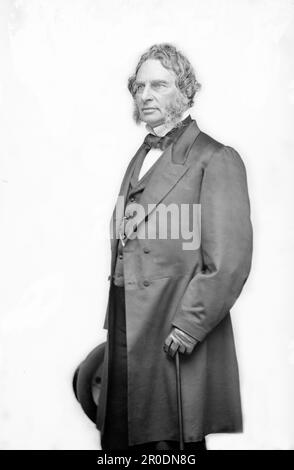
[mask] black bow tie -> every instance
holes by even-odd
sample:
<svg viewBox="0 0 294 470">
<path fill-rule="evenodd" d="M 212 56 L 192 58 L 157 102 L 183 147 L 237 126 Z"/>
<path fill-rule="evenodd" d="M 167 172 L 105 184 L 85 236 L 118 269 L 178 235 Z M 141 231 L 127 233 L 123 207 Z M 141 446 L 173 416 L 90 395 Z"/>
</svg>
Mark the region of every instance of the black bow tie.
<svg viewBox="0 0 294 470">
<path fill-rule="evenodd" d="M 144 144 L 148 147 L 149 151 L 152 148 L 164 150 L 173 142 L 173 138 L 172 137 L 167 135 L 162 137 L 158 136 L 155 135 L 150 133 L 146 136 L 144 140 Z"/>
<path fill-rule="evenodd" d="M 151 133 L 146 136 L 144 140 L 144 144 L 148 152 L 152 148 L 158 148 L 164 151 L 169 145 L 176 141 L 179 136 L 183 131 L 190 123 L 192 121 L 190 115 L 180 123 L 180 126 L 175 127 L 164 136 L 163 137 L 157 136 Z"/>
</svg>

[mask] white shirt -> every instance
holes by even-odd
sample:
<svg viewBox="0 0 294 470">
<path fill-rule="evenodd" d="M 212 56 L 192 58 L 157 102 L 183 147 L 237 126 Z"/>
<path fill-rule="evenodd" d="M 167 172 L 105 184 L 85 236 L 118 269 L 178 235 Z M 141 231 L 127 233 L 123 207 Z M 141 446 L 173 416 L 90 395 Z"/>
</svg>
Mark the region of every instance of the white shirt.
<svg viewBox="0 0 294 470">
<path fill-rule="evenodd" d="M 151 167 L 158 159 L 163 153 L 161 149 L 151 148 L 145 157 L 139 173 L 139 181 L 143 176 Z M 152 129 L 147 123 L 146 128 L 147 130 L 155 135 L 162 137 L 168 133 L 175 125 L 167 125 L 164 123 Z M 190 108 L 184 112 L 181 118 L 182 121 L 192 112 Z"/>
</svg>

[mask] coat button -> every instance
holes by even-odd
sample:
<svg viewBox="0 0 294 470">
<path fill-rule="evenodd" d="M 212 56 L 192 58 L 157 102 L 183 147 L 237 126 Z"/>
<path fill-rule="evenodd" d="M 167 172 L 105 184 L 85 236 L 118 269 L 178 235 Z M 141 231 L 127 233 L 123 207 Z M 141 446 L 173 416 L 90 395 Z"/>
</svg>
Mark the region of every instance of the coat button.
<svg viewBox="0 0 294 470">
<path fill-rule="evenodd" d="M 150 251 L 150 249 L 146 247 L 145 246 L 143 250 L 144 252 L 144 253 L 148 254 Z"/>
<path fill-rule="evenodd" d="M 150 283 L 148 280 L 144 280 L 143 285 L 147 287 L 148 285 L 149 287 Z"/>
</svg>

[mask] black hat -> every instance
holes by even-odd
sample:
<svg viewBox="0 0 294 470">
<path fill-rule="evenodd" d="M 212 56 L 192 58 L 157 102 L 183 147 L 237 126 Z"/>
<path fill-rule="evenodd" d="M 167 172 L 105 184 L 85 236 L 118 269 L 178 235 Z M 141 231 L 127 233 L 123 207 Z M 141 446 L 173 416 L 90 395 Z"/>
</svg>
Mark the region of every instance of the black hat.
<svg viewBox="0 0 294 470">
<path fill-rule="evenodd" d="M 102 375 L 105 347 L 106 343 L 104 342 L 91 351 L 84 360 L 78 367 L 75 372 L 73 378 L 73 389 L 76 397 L 86 415 L 96 424 L 97 407 L 99 403 L 99 399 Z"/>
</svg>

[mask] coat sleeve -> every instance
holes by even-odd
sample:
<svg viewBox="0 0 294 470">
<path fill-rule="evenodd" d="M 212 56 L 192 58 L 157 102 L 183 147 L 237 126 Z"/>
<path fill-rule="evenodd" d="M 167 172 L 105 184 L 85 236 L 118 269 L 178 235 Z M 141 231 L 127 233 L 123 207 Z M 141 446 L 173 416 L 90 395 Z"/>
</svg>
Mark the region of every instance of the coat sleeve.
<svg viewBox="0 0 294 470">
<path fill-rule="evenodd" d="M 201 243 L 200 247 L 203 263 L 202 270 L 192 278 L 186 289 L 173 319 L 172 324 L 189 334 L 199 341 L 204 340 L 207 334 L 216 327 L 229 311 L 237 299 L 250 272 L 252 255 L 252 227 L 250 217 L 250 207 L 245 166 L 239 154 L 232 148 L 222 146 L 211 158 L 204 172 L 202 183 L 200 199 L 201 209 Z"/>
</svg>

